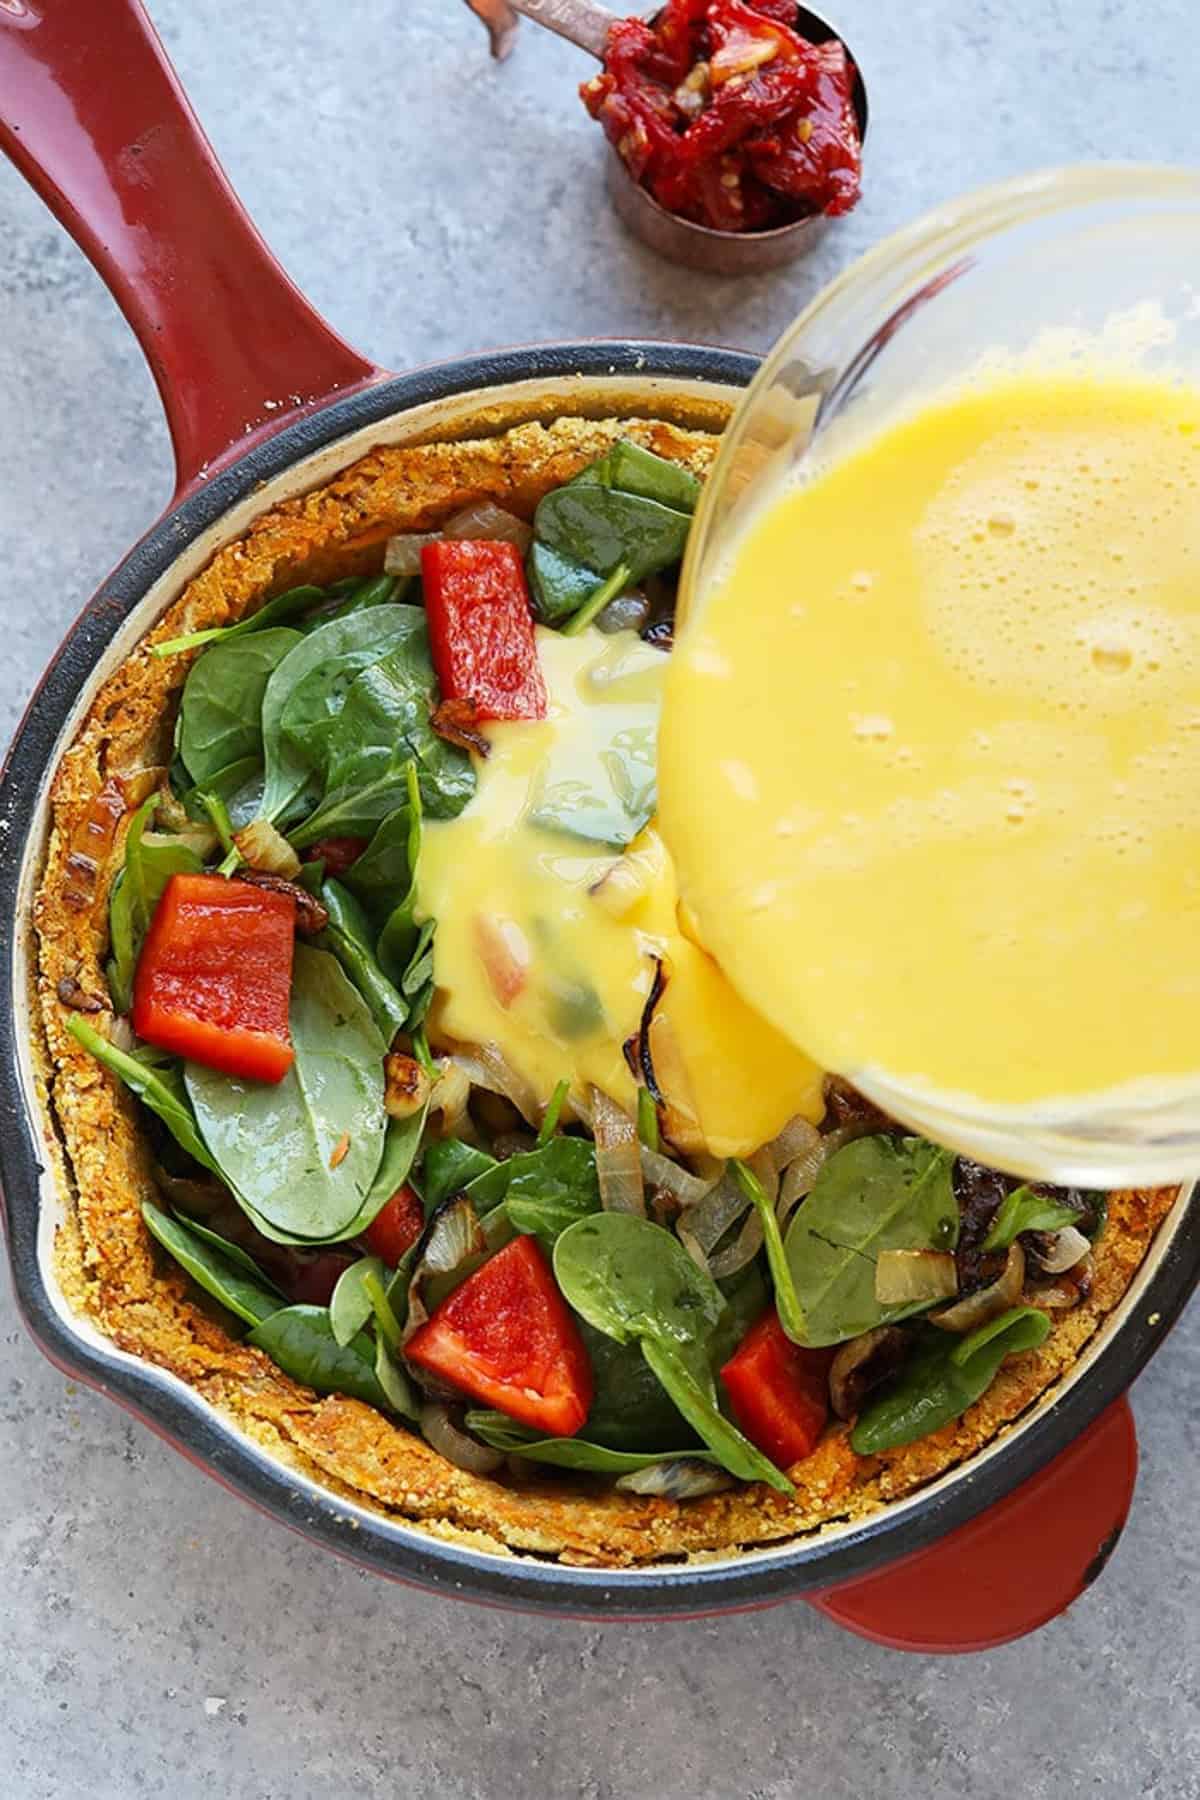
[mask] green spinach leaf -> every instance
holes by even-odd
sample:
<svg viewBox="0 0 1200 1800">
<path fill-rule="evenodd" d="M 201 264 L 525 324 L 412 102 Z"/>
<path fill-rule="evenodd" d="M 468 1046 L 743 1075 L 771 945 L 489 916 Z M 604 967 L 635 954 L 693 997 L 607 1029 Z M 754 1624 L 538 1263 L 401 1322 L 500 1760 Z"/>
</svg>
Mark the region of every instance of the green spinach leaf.
<svg viewBox="0 0 1200 1800">
<path fill-rule="evenodd" d="M 323 685 L 344 695 L 349 679 L 381 656 L 412 629 L 410 621 L 397 615 L 412 609 L 373 608 L 330 621 L 304 636 L 272 674 L 262 698 L 261 721 L 266 770 L 262 815 L 274 823 L 289 813 L 307 789 L 314 776 L 314 764 L 282 730 L 283 712 L 298 689 L 315 675 L 320 678 L 307 693 L 307 706 L 319 714 L 317 688 Z"/>
<path fill-rule="evenodd" d="M 694 1264 L 674 1234 L 633 1214 L 601 1213 L 581 1220 L 562 1233 L 554 1249 L 554 1273 L 565 1299 L 592 1327 L 625 1344 L 637 1339 L 646 1363 L 680 1413 L 726 1469 L 743 1480 L 765 1481 L 782 1492 L 792 1492 L 791 1482 L 720 1413 L 711 1363 L 711 1344 L 727 1303 L 713 1280 Z"/>
<path fill-rule="evenodd" d="M 152 1065 L 117 1049 L 79 1014 L 72 1012 L 67 1021 L 67 1029 L 95 1059 L 116 1076 L 164 1123 L 177 1143 L 200 1164 L 220 1176 L 221 1172 L 202 1138 L 184 1087 L 182 1074 L 175 1063 Z"/>
<path fill-rule="evenodd" d="M 307 946 L 296 945 L 290 1017 L 294 1062 L 282 1080 L 275 1084 L 239 1080 L 191 1062 L 185 1068 L 185 1082 L 205 1144 L 224 1179 L 260 1229 L 316 1242 L 335 1241 L 360 1214 L 383 1156 L 386 1119 L 383 1103 L 383 1041 L 365 1004 L 330 953 Z"/>
<path fill-rule="evenodd" d="M 786 1328 L 795 1341 L 813 1347 L 834 1344 L 928 1308 L 930 1301 L 882 1307 L 875 1297 L 875 1268 L 878 1255 L 884 1249 L 955 1249 L 959 1218 L 952 1180 L 954 1154 L 918 1138 L 897 1139 L 881 1134 L 856 1139 L 833 1154 L 822 1167 L 813 1190 L 796 1211 L 785 1241 L 786 1260 L 794 1285 L 799 1317 L 791 1317 Z"/>
<path fill-rule="evenodd" d="M 334 879 L 328 877 L 322 885 L 322 900 L 328 912 L 329 923 L 321 938 L 321 946 L 332 951 L 368 1006 L 379 1031 L 388 1047 L 408 1020 L 409 1004 L 384 973 L 377 960 L 372 944 L 372 935 L 366 915 L 356 897 Z"/>
<path fill-rule="evenodd" d="M 158 795 L 152 795 L 134 814 L 126 836 L 124 862 L 113 884 L 109 909 L 111 954 L 106 971 L 115 1012 L 127 1013 L 132 1003 L 132 988 L 138 957 L 155 909 L 170 876 L 176 873 L 199 873 L 203 868 L 202 860 L 186 842 L 168 835 L 147 832 L 146 826 L 158 803 Z"/>
<path fill-rule="evenodd" d="M 672 1454 L 692 1448 L 698 1440 L 646 1362 L 636 1341 L 623 1345 L 576 1316 L 593 1371 L 593 1399 L 585 1429 L 588 1439 L 608 1448 L 637 1453 L 655 1451 L 655 1460 L 662 1445 Z"/>
<path fill-rule="evenodd" d="M 207 648 L 192 666 L 185 684 L 180 708 L 179 752 L 192 780 L 201 788 L 214 775 L 240 760 L 263 755 L 263 699 L 273 675 L 296 647 L 304 642 L 299 633 L 283 627 L 264 630 Z"/>
<path fill-rule="evenodd" d="M 320 1394 L 342 1394 L 360 1400 L 385 1412 L 392 1406 L 375 1372 L 376 1347 L 370 1336 L 362 1332 L 346 1346 L 339 1345 L 333 1335 L 327 1308 L 298 1304 L 276 1312 L 258 1324 L 245 1340 L 266 1353 L 286 1374 Z"/>
<path fill-rule="evenodd" d="M 310 611 L 325 599 L 325 589 L 309 585 L 292 589 L 271 599 L 252 614 L 229 626 L 208 628 L 152 646 L 152 655 L 164 657 L 217 642 L 224 643 L 291 621 Z"/>
<path fill-rule="evenodd" d="M 700 480 L 682 465 L 651 452 L 629 439 L 619 439 L 602 461 L 605 481 L 613 488 L 659 502 L 690 514 L 694 512 L 702 490 Z"/>
<path fill-rule="evenodd" d="M 455 1138 L 433 1139 L 426 1148 L 421 1173 L 421 1184 L 425 1211 L 427 1217 L 448 1197 L 467 1188 L 480 1175 L 499 1166 L 494 1158 L 482 1150 Z"/>
<path fill-rule="evenodd" d="M 594 570 L 600 578 L 624 566 L 629 584 L 678 562 L 684 553 L 691 523 L 690 515 L 651 499 L 606 487 L 600 482 L 570 483 L 549 492 L 540 503 L 535 516 L 535 538 L 562 558 Z"/>
<path fill-rule="evenodd" d="M 1026 1231 L 1057 1231 L 1076 1223 L 1082 1215 L 1080 1210 L 1059 1203 L 1036 1193 L 1029 1186 L 1021 1186 L 1009 1193 L 1001 1204 L 982 1246 L 985 1252 L 1007 1250 L 1019 1235 Z"/>
<path fill-rule="evenodd" d="M 624 1213 L 597 1213 L 574 1224 L 558 1238 L 553 1259 L 556 1279 L 566 1299 L 593 1327 L 624 1343 L 647 1335 L 690 1345 L 708 1340 L 719 1322 L 726 1302 L 713 1279 L 695 1264 L 675 1235 L 644 1218 Z"/>
<path fill-rule="evenodd" d="M 256 1279 L 232 1260 L 215 1251 L 198 1234 L 145 1200 L 141 1208 L 143 1219 L 152 1235 L 205 1291 L 247 1324 L 254 1326 L 285 1306 L 285 1302 L 262 1277 Z"/>
<path fill-rule="evenodd" d="M 571 1224 L 601 1209 L 594 1145 L 581 1137 L 558 1136 L 544 1146 L 492 1164 L 470 1181 L 465 1191 L 480 1218 L 504 1201 L 511 1219 L 518 1232 L 538 1235 L 549 1248 L 560 1233 Z"/>
<path fill-rule="evenodd" d="M 406 804 L 390 812 L 377 828 L 367 847 L 342 878 L 345 886 L 352 890 L 371 915 L 381 921 L 408 896 L 420 851 L 421 819 Z"/>
<path fill-rule="evenodd" d="M 264 1272 L 246 1250 L 231 1240 L 214 1231 L 203 1222 L 176 1210 L 175 1216 L 181 1225 L 210 1248 L 255 1278 L 260 1284 L 278 1293 L 282 1293 L 273 1279 Z"/>
<path fill-rule="evenodd" d="M 471 797 L 477 784 L 469 755 L 437 735 L 431 723 L 435 685 L 424 615 L 413 608 L 389 608 L 390 615 L 416 614 L 407 638 L 355 677 L 327 739 L 325 792 L 318 809 L 291 838 L 298 847 L 326 836 L 359 835 L 373 830 L 409 798 L 408 764 L 415 763 L 424 812 L 435 818 L 456 817 Z"/>
<path fill-rule="evenodd" d="M 470 1410 L 466 1415 L 465 1423 L 468 1430 L 491 1447 L 532 1460 L 572 1470 L 614 1475 L 632 1473 L 660 1462 L 677 1459 L 678 1451 L 622 1451 L 578 1438 L 539 1438 L 535 1432 L 529 1432 L 502 1413 L 486 1410 Z M 696 1461 L 712 1462 L 716 1460 L 712 1453 L 693 1448 L 688 1454 Z"/>
<path fill-rule="evenodd" d="M 373 1299 L 363 1282 L 368 1275 L 382 1281 L 386 1278 L 384 1265 L 379 1257 L 368 1255 L 348 1266 L 338 1279 L 329 1304 L 330 1327 L 336 1343 L 342 1347 L 347 1346 L 374 1316 Z"/>
<path fill-rule="evenodd" d="M 1007 1355 L 1036 1350 L 1050 1332 L 1049 1316 L 1033 1307 L 1019 1306 L 1006 1312 L 962 1340 L 931 1332 L 926 1340 L 918 1345 L 890 1386 L 870 1401 L 851 1433 L 851 1447 L 860 1455 L 875 1454 L 917 1441 L 959 1417 L 987 1391 Z"/>
<path fill-rule="evenodd" d="M 540 623 L 557 625 L 579 611 L 599 586 L 602 579 L 597 572 L 559 553 L 546 544 L 535 539 L 528 554 L 526 566 L 533 612 Z"/>
<path fill-rule="evenodd" d="M 261 808 L 265 777 L 261 756 L 247 756 L 210 775 L 202 787 L 190 787 L 183 796 L 183 803 L 190 816 L 202 823 L 209 822 L 210 813 L 204 799 L 204 795 L 213 795 L 223 802 L 234 830 L 239 830 L 258 816 Z"/>
</svg>

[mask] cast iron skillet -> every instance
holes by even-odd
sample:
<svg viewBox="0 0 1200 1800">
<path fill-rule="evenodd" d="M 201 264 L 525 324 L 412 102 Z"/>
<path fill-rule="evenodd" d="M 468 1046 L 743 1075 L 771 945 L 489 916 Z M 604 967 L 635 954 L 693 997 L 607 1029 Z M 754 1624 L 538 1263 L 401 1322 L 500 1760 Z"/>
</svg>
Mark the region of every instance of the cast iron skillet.
<svg viewBox="0 0 1200 1800">
<path fill-rule="evenodd" d="M 34 1338 L 57 1366 L 113 1396 L 206 1470 L 269 1513 L 362 1565 L 399 1580 L 487 1602 L 592 1616 L 668 1616 L 755 1606 L 803 1593 L 854 1631 L 916 1649 L 981 1647 L 1027 1631 L 1065 1606 L 1102 1566 L 1127 1512 L 1136 1463 L 1130 1411 L 1118 1399 L 1165 1335 L 1200 1276 L 1200 1231 L 1186 1228 L 1199 1209 L 1184 1196 L 1125 1301 L 1068 1381 L 1004 1438 L 926 1490 L 863 1522 L 793 1543 L 685 1566 L 611 1572 L 571 1567 L 531 1556 L 487 1556 L 348 1504 L 281 1466 L 175 1378 L 118 1351 L 70 1311 L 55 1285 L 50 1250 L 60 1199 L 42 1163 L 42 1129 L 29 1060 L 29 902 L 42 848 L 48 778 L 97 684 L 213 550 L 286 492 L 305 491 L 377 442 L 495 410 L 553 411 L 584 394 L 589 411 L 685 412 L 735 397 L 754 372 L 755 359 L 735 352 L 655 343 L 582 343 L 500 352 L 393 377 L 356 354 L 317 317 L 271 257 L 221 173 L 137 0 L 0 0 L 0 142 L 101 272 L 143 346 L 163 397 L 175 452 L 178 484 L 169 508 L 85 607 L 40 683 L 16 734 L 0 784 L 0 917 L 4 930 L 0 1025 L 0 1135 L 8 1241 L 18 1302 Z"/>
</svg>

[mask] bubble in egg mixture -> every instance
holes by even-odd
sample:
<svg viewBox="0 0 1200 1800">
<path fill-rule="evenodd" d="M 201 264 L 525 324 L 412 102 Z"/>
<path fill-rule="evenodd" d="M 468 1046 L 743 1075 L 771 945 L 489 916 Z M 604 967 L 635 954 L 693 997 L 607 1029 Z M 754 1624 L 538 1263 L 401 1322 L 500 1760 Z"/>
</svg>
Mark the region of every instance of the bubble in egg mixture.
<svg viewBox="0 0 1200 1800">
<path fill-rule="evenodd" d="M 1177 421 L 1125 415 L 1070 441 L 1071 426 L 1063 425 L 1053 465 L 1043 467 L 1045 445 L 1016 425 L 1001 430 L 957 465 L 926 508 L 916 547 L 928 622 L 939 649 L 959 675 L 987 689 L 1031 689 L 1064 711 L 1108 712 L 1162 704 L 1193 691 L 1200 668 L 1200 496 L 1194 472 L 1168 479 L 1162 475 L 1168 444 L 1179 440 Z"/>
</svg>

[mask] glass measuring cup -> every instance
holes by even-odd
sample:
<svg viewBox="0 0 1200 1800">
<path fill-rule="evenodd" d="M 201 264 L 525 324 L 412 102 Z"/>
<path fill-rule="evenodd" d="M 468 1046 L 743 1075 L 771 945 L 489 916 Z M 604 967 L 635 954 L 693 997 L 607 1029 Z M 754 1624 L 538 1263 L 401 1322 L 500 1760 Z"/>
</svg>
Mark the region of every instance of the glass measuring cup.
<svg viewBox="0 0 1200 1800">
<path fill-rule="evenodd" d="M 1097 165 L 1042 173 L 983 191 L 941 209 L 879 247 L 821 293 L 771 353 L 729 428 L 694 526 L 681 588 L 682 628 L 701 611 L 714 575 L 762 504 L 819 442 L 823 450 L 876 435 L 913 408 L 914 396 L 953 389 L 991 353 L 1011 358 L 1037 348 L 1066 367 L 1086 349 L 1103 345 L 1106 361 L 1130 360 L 1142 374 L 1200 381 L 1200 173 L 1136 165 Z M 968 1094 L 933 1093 L 872 1066 L 839 1070 L 894 1117 L 951 1146 L 1031 1178 L 1106 1186 L 1180 1179 L 1200 1168 L 1200 1019 L 1195 1077 L 1169 1083 L 1149 1079 L 1104 1096 L 1017 1106 L 988 1105 Z"/>
</svg>

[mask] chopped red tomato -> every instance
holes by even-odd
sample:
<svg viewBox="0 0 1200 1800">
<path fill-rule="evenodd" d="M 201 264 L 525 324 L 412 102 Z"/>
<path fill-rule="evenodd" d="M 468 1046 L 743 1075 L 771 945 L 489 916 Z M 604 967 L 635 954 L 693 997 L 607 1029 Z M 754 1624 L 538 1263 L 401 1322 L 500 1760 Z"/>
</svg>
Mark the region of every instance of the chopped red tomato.
<svg viewBox="0 0 1200 1800">
<path fill-rule="evenodd" d="M 367 847 L 368 840 L 362 837 L 349 836 L 321 839 L 300 853 L 303 860 L 310 863 L 323 861 L 325 874 L 338 878 L 345 874 L 359 858 Z"/>
<path fill-rule="evenodd" d="M 773 1309 L 752 1326 L 733 1357 L 722 1368 L 721 1375 L 737 1423 L 753 1443 L 783 1469 L 810 1455 L 824 1430 L 828 1415 L 828 1374 L 834 1351 L 805 1349 L 788 1340 Z"/>
<path fill-rule="evenodd" d="M 391 1267 L 395 1267 L 409 1248 L 416 1242 L 424 1226 L 424 1213 L 420 1198 L 410 1185 L 404 1184 L 386 1203 L 363 1235 L 369 1250 Z"/>
<path fill-rule="evenodd" d="M 288 1025 L 296 906 L 291 896 L 211 874 L 174 874 L 167 883 L 148 930 L 135 975 L 132 1019 L 136 1034 L 153 1045 L 237 1077 L 273 1082 L 281 1080 L 294 1061 Z"/>
<path fill-rule="evenodd" d="M 579 1330 L 555 1284 L 547 1261 L 531 1236 L 519 1236 L 460 1284 L 410 1340 L 405 1351 L 408 1360 L 446 1379 L 463 1392 L 525 1424 L 552 1435 L 570 1436 L 585 1423 L 593 1396 L 592 1371 Z"/>
<path fill-rule="evenodd" d="M 515 546 L 507 542 L 443 540 L 422 548 L 422 574 L 432 656 L 444 699 L 470 701 L 478 719 L 540 719 L 546 717 L 547 695 L 537 653 L 532 616 L 521 557 Z"/>
<path fill-rule="evenodd" d="M 854 98 L 855 72 L 839 40 L 814 45 L 795 31 L 796 9 L 777 0 L 669 0 L 651 23 L 639 18 L 618 19 L 609 30 L 603 72 L 583 85 L 580 95 L 634 176 L 667 210 L 711 228 L 739 232 L 775 228 L 812 214 L 850 211 L 859 196 L 861 143 Z"/>
</svg>

